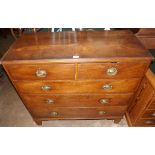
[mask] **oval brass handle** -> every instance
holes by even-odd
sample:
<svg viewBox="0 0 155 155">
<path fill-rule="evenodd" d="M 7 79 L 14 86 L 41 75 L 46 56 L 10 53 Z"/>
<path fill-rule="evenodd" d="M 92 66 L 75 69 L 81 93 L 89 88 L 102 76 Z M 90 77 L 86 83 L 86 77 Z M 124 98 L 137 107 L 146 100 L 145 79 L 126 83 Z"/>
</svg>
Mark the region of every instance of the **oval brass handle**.
<svg viewBox="0 0 155 155">
<path fill-rule="evenodd" d="M 36 76 L 39 77 L 46 77 L 47 75 L 47 74 L 46 70 L 40 69 L 39 68 L 36 72 Z"/>
<path fill-rule="evenodd" d="M 155 117 L 155 113 L 154 113 L 152 114 L 150 115 L 154 117 Z"/>
<path fill-rule="evenodd" d="M 48 99 L 47 98 L 46 103 L 50 104 L 54 104 L 54 100 L 52 99 Z"/>
<path fill-rule="evenodd" d="M 58 116 L 58 112 L 57 112 L 54 111 L 49 114 L 53 117 L 54 117 Z"/>
<path fill-rule="evenodd" d="M 51 86 L 48 86 L 46 85 L 41 87 L 43 91 L 46 91 L 51 90 Z"/>
<path fill-rule="evenodd" d="M 111 90 L 113 88 L 112 85 L 108 84 L 106 84 L 101 87 L 105 90 Z"/>
<path fill-rule="evenodd" d="M 98 113 L 99 115 L 103 115 L 107 113 L 104 111 L 99 111 Z"/>
<path fill-rule="evenodd" d="M 144 122 L 146 123 L 144 124 L 153 124 L 154 122 L 150 120 L 148 120 Z"/>
<path fill-rule="evenodd" d="M 101 99 L 98 101 L 102 104 L 108 104 L 109 103 L 109 99 Z"/>
<path fill-rule="evenodd" d="M 107 75 L 113 76 L 117 74 L 118 71 L 117 70 L 115 67 L 110 67 L 112 68 L 108 68 L 107 71 Z"/>
</svg>

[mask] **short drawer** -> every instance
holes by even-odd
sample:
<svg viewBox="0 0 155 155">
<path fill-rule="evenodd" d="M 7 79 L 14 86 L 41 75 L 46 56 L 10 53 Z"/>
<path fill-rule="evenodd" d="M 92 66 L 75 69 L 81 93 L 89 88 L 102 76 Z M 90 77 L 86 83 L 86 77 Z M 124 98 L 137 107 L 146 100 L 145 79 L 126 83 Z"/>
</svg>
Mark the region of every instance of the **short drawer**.
<svg viewBox="0 0 155 155">
<path fill-rule="evenodd" d="M 114 78 L 133 78 L 142 77 L 144 74 L 145 69 L 146 71 L 147 64 L 145 63 L 82 63 L 78 65 L 78 78 L 81 79 L 97 79 Z"/>
<path fill-rule="evenodd" d="M 142 117 L 143 118 L 148 118 L 155 119 L 155 110 L 146 110 Z"/>
<path fill-rule="evenodd" d="M 15 85 L 18 90 L 22 93 L 28 93 L 33 94 L 31 93 L 50 94 L 57 94 L 76 93 L 109 93 L 107 92 L 116 93 L 122 93 L 131 92 L 135 91 L 140 81 L 140 79 L 125 79 L 123 80 L 108 80 L 90 81 L 56 81 L 58 82 L 50 81 L 18 81 L 14 82 Z"/>
<path fill-rule="evenodd" d="M 62 108 L 58 107 L 48 108 L 38 108 L 31 109 L 32 113 L 33 116 L 37 118 L 55 118 L 57 119 L 62 118 L 60 119 L 64 118 L 69 119 L 67 118 L 74 119 L 89 119 L 113 117 L 119 117 L 119 118 L 123 116 L 125 112 L 126 108 L 127 107 L 123 106 L 121 107 L 117 107 L 99 108 Z"/>
<path fill-rule="evenodd" d="M 68 80 L 75 79 L 75 65 L 73 64 L 57 64 L 51 63 L 53 64 L 42 64 L 34 65 L 16 64 L 9 64 L 5 65 L 6 69 L 9 73 L 10 74 L 12 79 L 15 80 Z"/>
<path fill-rule="evenodd" d="M 22 97 L 28 107 L 32 108 L 39 107 L 95 107 L 114 106 L 127 106 L 129 101 L 132 96 L 132 94 L 128 93 L 130 94 L 112 94 L 94 95 L 67 95 L 69 94 L 61 95 L 31 95 L 23 94 Z"/>
</svg>

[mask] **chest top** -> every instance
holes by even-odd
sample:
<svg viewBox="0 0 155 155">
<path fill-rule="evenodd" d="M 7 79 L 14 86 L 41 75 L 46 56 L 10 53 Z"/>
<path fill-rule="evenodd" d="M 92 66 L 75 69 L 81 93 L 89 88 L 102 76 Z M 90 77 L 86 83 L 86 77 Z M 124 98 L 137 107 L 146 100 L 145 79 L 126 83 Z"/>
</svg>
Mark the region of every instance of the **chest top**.
<svg viewBox="0 0 155 155">
<path fill-rule="evenodd" d="M 43 33 L 42 32 L 33 34 L 25 34 L 20 38 L 16 41 L 14 43 L 10 48 L 3 58 L 3 62 L 24 62 L 31 61 L 40 62 L 44 61 L 55 62 L 99 62 L 120 61 L 133 61 L 150 60 L 153 58 L 150 54 L 143 46 L 135 36 L 129 31 L 95 31 L 93 32 L 89 31 L 83 32 L 61 32 L 51 33 L 47 32 Z"/>
</svg>

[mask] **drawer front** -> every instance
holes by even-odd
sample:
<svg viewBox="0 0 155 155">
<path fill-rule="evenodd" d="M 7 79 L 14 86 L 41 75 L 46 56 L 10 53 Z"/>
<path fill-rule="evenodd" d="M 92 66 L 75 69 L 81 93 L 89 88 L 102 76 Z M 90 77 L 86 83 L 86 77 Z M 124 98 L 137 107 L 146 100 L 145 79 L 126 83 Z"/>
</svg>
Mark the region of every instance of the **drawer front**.
<svg viewBox="0 0 155 155">
<path fill-rule="evenodd" d="M 149 104 L 148 109 L 151 109 L 155 111 L 155 97 L 153 97 L 153 98 L 150 105 Z"/>
<path fill-rule="evenodd" d="M 91 118 L 93 119 L 98 118 L 115 117 L 119 117 L 119 118 L 123 116 L 125 112 L 126 108 L 126 106 L 121 106 L 123 107 L 117 107 L 99 108 L 62 108 L 58 107 L 48 108 L 38 108 L 31 109 L 32 113 L 33 116 L 39 118 L 57 118 L 55 119 L 62 118 L 60 119 L 67 118 L 65 119 L 69 118 L 84 119 Z"/>
<path fill-rule="evenodd" d="M 155 102 L 154 104 L 150 104 L 148 108 L 149 109 L 154 109 L 155 111 Z"/>
<path fill-rule="evenodd" d="M 137 121 L 135 125 L 136 126 L 143 126 L 150 127 L 148 126 L 152 127 L 150 126 L 155 126 L 155 120 L 153 119 L 141 119 Z"/>
<path fill-rule="evenodd" d="M 54 80 L 68 80 L 75 79 L 75 65 L 73 64 L 55 64 L 39 65 L 41 64 L 36 65 L 32 65 L 16 64 L 10 64 L 5 66 L 11 76 L 12 79 L 15 80 L 47 80 L 45 79 Z"/>
<path fill-rule="evenodd" d="M 22 93 L 28 93 L 33 94 L 31 93 L 50 94 L 57 94 L 76 93 L 110 93 L 108 92 L 122 93 L 131 92 L 135 91 L 140 81 L 140 79 L 126 79 L 124 80 L 109 80 L 91 81 L 62 81 L 56 82 L 48 81 L 18 81 L 14 82 L 17 89 Z"/>
<path fill-rule="evenodd" d="M 78 78 L 81 79 L 97 79 L 114 78 L 131 78 L 142 77 L 144 74 L 145 68 L 146 70 L 147 64 L 145 63 L 82 63 L 78 65 Z"/>
<path fill-rule="evenodd" d="M 142 117 L 143 118 L 148 118 L 155 119 L 155 110 L 146 110 Z"/>
<path fill-rule="evenodd" d="M 95 107 L 114 106 L 127 106 L 130 98 L 132 97 L 132 94 L 114 94 L 96 95 L 57 95 L 29 95 L 23 94 L 22 97 L 28 107 L 32 108 L 39 107 Z"/>
</svg>

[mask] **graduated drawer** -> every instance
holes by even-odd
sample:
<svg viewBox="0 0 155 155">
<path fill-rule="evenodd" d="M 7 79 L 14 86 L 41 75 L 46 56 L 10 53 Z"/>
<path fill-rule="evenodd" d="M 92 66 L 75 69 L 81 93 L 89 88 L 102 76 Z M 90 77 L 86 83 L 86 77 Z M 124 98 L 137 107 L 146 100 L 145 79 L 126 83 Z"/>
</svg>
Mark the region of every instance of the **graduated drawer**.
<svg viewBox="0 0 155 155">
<path fill-rule="evenodd" d="M 11 76 L 12 79 L 15 80 L 70 80 L 75 79 L 75 64 L 56 64 L 53 63 L 49 64 L 41 64 L 35 65 L 17 64 L 9 64 L 5 65 L 5 67 Z"/>
<path fill-rule="evenodd" d="M 145 69 L 146 71 L 147 63 L 80 63 L 82 64 L 78 64 L 78 78 L 81 79 L 97 79 L 114 78 L 133 78 L 142 77 L 144 74 Z"/>
<path fill-rule="evenodd" d="M 155 111 L 155 97 L 153 97 L 153 101 L 152 99 L 150 106 L 149 104 L 148 109 L 151 109 Z"/>
<path fill-rule="evenodd" d="M 37 118 L 57 118 L 57 119 L 59 118 L 64 119 L 62 118 L 69 119 L 67 118 L 74 119 L 93 119 L 98 118 L 115 117 L 119 117 L 119 118 L 123 116 L 125 112 L 126 108 L 126 106 L 122 106 L 120 107 L 115 107 L 93 108 L 69 108 L 71 107 L 67 108 L 54 107 L 50 108 L 41 108 L 37 107 L 33 109 L 31 109 L 32 115 Z"/>
<path fill-rule="evenodd" d="M 132 92 L 135 91 L 140 81 L 140 79 L 125 79 L 123 80 L 109 80 L 83 81 L 55 81 L 57 82 L 51 81 L 15 81 L 14 83 L 17 89 L 22 93 L 30 93 L 49 94 L 57 94 L 76 93 L 103 93 L 107 92 L 120 93 Z"/>
<path fill-rule="evenodd" d="M 146 110 L 142 116 L 142 118 L 148 118 L 155 119 L 155 110 Z"/>
<path fill-rule="evenodd" d="M 70 95 L 66 94 L 64 95 L 31 95 L 23 94 L 22 97 L 28 107 L 32 108 L 39 107 L 94 107 L 113 106 L 124 106 L 128 105 L 128 103 L 132 95 L 133 94 L 129 93 L 127 94 L 112 94 L 94 95 Z"/>
<path fill-rule="evenodd" d="M 138 120 L 134 126 L 144 126 L 148 127 L 151 126 L 155 126 L 155 119 L 142 119 Z"/>
</svg>

